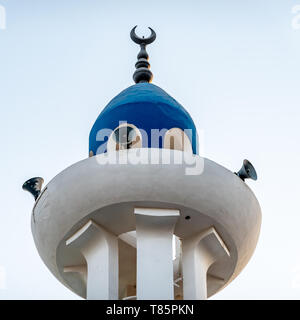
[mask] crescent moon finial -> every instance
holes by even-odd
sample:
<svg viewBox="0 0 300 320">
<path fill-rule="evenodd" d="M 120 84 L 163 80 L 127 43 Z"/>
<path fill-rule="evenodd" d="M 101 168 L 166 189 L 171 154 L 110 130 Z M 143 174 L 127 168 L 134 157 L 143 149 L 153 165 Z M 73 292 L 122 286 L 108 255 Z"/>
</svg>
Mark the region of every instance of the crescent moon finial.
<svg viewBox="0 0 300 320">
<path fill-rule="evenodd" d="M 146 38 L 137 36 L 136 31 L 137 26 L 134 27 L 133 27 L 130 33 L 130 38 L 131 36 L 132 41 L 139 45 L 140 45 L 140 51 L 137 57 L 139 59 L 138 60 L 135 66 L 136 67 L 136 71 L 134 73 L 133 78 L 135 82 L 136 83 L 151 82 L 153 75 L 151 71 L 150 70 L 149 57 L 145 47 L 155 41 L 156 37 L 156 33 L 153 29 L 149 27 L 149 28 L 151 32 L 150 36 Z"/>
<path fill-rule="evenodd" d="M 156 37 L 156 33 L 155 32 L 152 28 L 148 27 L 151 32 L 150 36 L 148 38 L 142 37 L 144 38 L 139 38 L 141 37 L 137 36 L 136 31 L 137 26 L 136 26 L 131 30 L 130 34 L 131 40 L 138 44 L 143 44 L 147 45 L 150 44 L 155 41 Z"/>
</svg>

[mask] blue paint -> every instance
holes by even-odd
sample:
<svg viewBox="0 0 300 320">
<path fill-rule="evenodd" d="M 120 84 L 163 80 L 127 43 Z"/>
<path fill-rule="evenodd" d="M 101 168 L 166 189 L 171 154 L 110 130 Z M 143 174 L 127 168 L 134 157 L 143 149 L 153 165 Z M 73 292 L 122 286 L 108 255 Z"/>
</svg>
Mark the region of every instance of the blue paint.
<svg viewBox="0 0 300 320">
<path fill-rule="evenodd" d="M 110 101 L 98 117 L 91 130 L 89 140 L 89 150 L 95 154 L 105 152 L 106 150 L 105 144 L 108 138 L 106 137 L 103 142 L 96 139 L 98 131 L 105 128 L 113 130 L 118 127 L 121 120 L 134 125 L 138 128 L 146 131 L 149 139 L 149 143 L 143 139 L 143 147 L 151 147 L 151 129 L 169 129 L 177 127 L 183 130 L 186 129 L 191 129 L 191 134 L 188 135 L 191 142 L 194 154 L 198 154 L 197 145 L 197 132 L 193 120 L 186 110 L 174 99 L 163 90 L 155 85 L 147 83 L 138 83 L 126 89 Z M 160 141 L 159 148 L 162 148 L 162 141 Z M 101 146 L 102 151 L 97 149 Z"/>
</svg>

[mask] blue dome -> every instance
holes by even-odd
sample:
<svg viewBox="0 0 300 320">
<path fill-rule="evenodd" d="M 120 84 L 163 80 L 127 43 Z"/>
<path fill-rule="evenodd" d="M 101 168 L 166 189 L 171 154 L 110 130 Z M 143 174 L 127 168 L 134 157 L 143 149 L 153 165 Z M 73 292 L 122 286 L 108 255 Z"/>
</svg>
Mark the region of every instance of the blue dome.
<svg viewBox="0 0 300 320">
<path fill-rule="evenodd" d="M 114 98 L 109 103 L 100 114 L 92 127 L 89 138 L 89 151 L 95 154 L 106 152 L 106 145 L 107 137 L 102 141 L 97 141 L 97 133 L 102 129 L 115 130 L 120 124 L 120 122 L 126 122 L 146 131 L 149 137 L 149 141 L 143 141 L 143 147 L 147 148 L 151 148 L 151 129 L 164 129 L 179 128 L 183 130 L 188 129 L 191 130 L 186 132 L 191 142 L 194 154 L 197 154 L 197 132 L 193 120 L 187 111 L 174 99 L 163 90 L 155 85 L 148 83 L 139 83 L 127 88 Z M 162 141 L 159 141 L 159 147 L 162 148 Z"/>
</svg>

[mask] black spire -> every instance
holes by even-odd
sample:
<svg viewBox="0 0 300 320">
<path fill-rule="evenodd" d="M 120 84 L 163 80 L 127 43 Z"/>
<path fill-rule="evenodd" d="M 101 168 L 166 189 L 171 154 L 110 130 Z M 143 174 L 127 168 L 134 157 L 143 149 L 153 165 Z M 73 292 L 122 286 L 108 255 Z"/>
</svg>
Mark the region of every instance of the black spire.
<svg viewBox="0 0 300 320">
<path fill-rule="evenodd" d="M 135 65 L 136 69 L 133 75 L 133 78 L 135 82 L 136 83 L 151 82 L 153 77 L 153 76 L 152 72 L 148 69 L 150 69 L 150 65 L 148 61 L 149 59 L 148 53 L 146 51 L 146 46 L 151 43 L 155 41 L 156 37 L 156 34 L 154 30 L 149 27 L 151 34 L 148 38 L 141 38 L 136 35 L 135 30 L 137 26 L 135 26 L 131 31 L 130 36 L 132 40 L 136 43 L 140 45 L 140 51 L 138 55 L 137 56 L 138 60 Z"/>
</svg>

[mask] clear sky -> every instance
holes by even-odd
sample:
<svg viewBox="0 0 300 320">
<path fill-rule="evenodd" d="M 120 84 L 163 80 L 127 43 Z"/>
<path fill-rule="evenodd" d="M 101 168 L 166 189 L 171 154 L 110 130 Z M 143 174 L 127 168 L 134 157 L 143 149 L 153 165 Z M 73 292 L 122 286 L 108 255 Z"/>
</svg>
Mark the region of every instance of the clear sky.
<svg viewBox="0 0 300 320">
<path fill-rule="evenodd" d="M 133 83 L 132 78 L 138 47 L 129 39 L 129 32 L 134 25 L 140 25 L 136 33 L 148 35 L 147 27 L 151 26 L 157 33 L 157 40 L 148 49 L 155 84 L 161 86 L 189 111 L 198 129 L 204 132 L 205 156 L 234 171 L 240 169 L 243 158 L 248 158 L 256 167 L 259 177 L 257 182 L 248 182 L 261 204 L 263 216 L 261 235 L 254 255 L 239 277 L 212 299 L 300 299 L 300 167 L 300 29 L 295 28 L 296 15 L 292 10 L 300 0 L 248 0 L 122 1 L 70 0 L 32 1 L 0 0 L 0 4 L 6 10 L 6 29 L 0 31 L 0 98 L 1 114 L 0 121 L 1 163 L 0 278 L 0 299 L 78 299 L 78 297 L 58 282 L 47 269 L 38 255 L 30 230 L 30 217 L 34 199 L 21 189 L 22 183 L 32 176 L 43 176 L 46 183 L 66 167 L 88 156 L 88 135 L 95 119 L 111 98 Z"/>
</svg>

